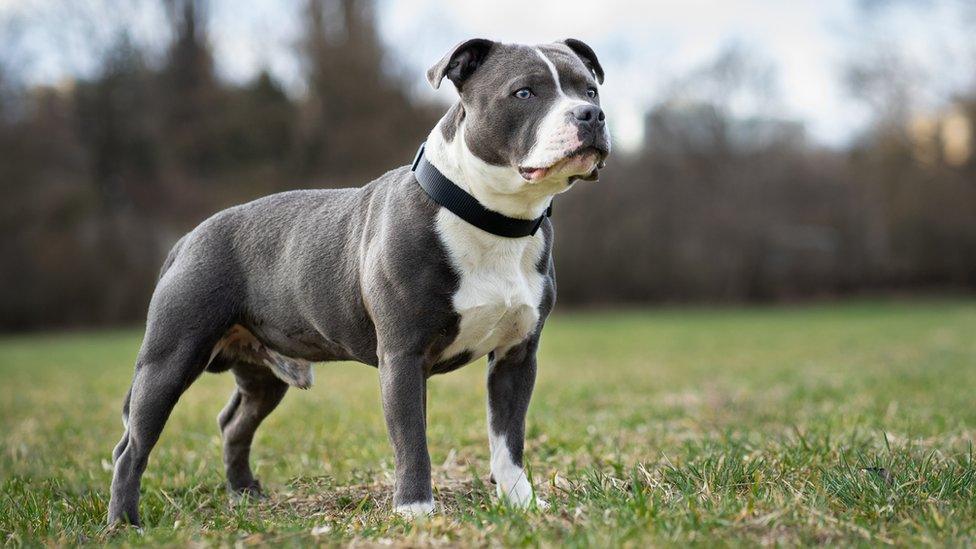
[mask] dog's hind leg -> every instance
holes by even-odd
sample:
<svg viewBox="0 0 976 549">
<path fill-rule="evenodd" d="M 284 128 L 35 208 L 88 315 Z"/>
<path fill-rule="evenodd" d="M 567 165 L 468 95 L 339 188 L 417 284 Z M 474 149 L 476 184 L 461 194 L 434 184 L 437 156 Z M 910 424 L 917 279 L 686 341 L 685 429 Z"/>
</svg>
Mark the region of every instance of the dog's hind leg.
<svg viewBox="0 0 976 549">
<path fill-rule="evenodd" d="M 168 280 L 166 275 L 154 294 L 148 317 L 146 334 L 136 362 L 135 373 L 123 409 L 124 435 L 114 451 L 114 470 L 108 514 L 109 523 L 124 522 L 139 524 L 138 504 L 141 479 L 149 457 L 174 406 L 182 394 L 203 371 L 215 344 L 230 325 L 229 299 L 222 308 L 217 296 L 206 287 L 188 287 L 185 281 Z M 204 290 L 209 292 L 203 297 L 197 297 Z"/>
<path fill-rule="evenodd" d="M 157 441 L 172 410 L 181 395 L 203 371 L 210 341 L 203 342 L 193 338 L 183 339 L 170 346 L 148 342 L 151 337 L 147 332 L 147 343 L 140 355 L 124 409 L 123 419 L 126 426 L 122 439 L 113 452 L 115 461 L 109 508 L 109 523 L 124 521 L 139 525 L 138 504 L 141 478 L 148 462 L 149 455 Z"/>
<path fill-rule="evenodd" d="M 131 385 L 124 399 L 122 414 L 122 418 L 124 431 L 122 438 L 113 451 L 113 464 L 118 460 L 120 454 L 124 451 L 128 444 L 129 434 L 128 429 L 129 407 L 130 409 L 131 394 L 132 390 Z"/>
<path fill-rule="evenodd" d="M 115 462 L 109 509 L 109 522 L 127 521 L 139 525 L 138 504 L 141 478 L 148 461 L 149 454 L 156 443 L 167 420 L 179 397 L 203 370 L 205 355 L 184 341 L 175 348 L 157 355 L 141 356 L 137 364 L 128 400 L 128 418 L 125 432 L 114 452 Z"/>
<path fill-rule="evenodd" d="M 273 374 L 267 367 L 237 362 L 232 368 L 237 382 L 237 388 L 218 417 L 218 424 L 221 430 L 223 442 L 223 455 L 226 471 L 228 487 L 232 494 L 247 494 L 260 495 L 261 489 L 259 481 L 255 479 L 249 464 L 250 451 L 256 430 L 261 423 L 279 404 L 287 391 L 288 385 Z"/>
</svg>

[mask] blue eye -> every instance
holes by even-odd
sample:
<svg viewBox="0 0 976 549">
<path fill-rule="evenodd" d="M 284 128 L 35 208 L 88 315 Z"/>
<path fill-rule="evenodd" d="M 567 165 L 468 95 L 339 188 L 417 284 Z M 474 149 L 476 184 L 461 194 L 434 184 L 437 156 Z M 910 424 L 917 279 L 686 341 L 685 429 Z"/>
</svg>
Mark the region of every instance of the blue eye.
<svg viewBox="0 0 976 549">
<path fill-rule="evenodd" d="M 593 98 L 597 97 L 597 93 L 598 93 L 596 89 L 591 87 L 587 89 L 587 93 L 588 97 Z"/>
<path fill-rule="evenodd" d="M 534 94 L 531 89 L 526 87 L 527 88 L 522 88 L 516 91 L 513 95 L 520 99 L 527 99 L 533 96 Z"/>
</svg>

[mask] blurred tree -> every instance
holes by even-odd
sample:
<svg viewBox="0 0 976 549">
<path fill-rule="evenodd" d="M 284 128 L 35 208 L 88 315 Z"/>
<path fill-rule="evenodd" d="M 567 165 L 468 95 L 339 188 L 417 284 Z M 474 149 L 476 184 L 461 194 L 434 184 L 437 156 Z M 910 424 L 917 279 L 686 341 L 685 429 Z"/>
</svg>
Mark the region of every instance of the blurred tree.
<svg viewBox="0 0 976 549">
<path fill-rule="evenodd" d="M 279 84 L 275 81 L 267 71 L 262 71 L 251 83 L 236 94 L 228 116 L 229 121 L 226 138 L 226 154 L 228 163 L 240 165 L 247 169 L 256 169 L 269 164 L 281 169 L 285 168 L 294 144 L 295 107 Z"/>
<path fill-rule="evenodd" d="M 733 43 L 707 64 L 672 83 L 669 93 L 647 114 L 644 145 L 633 159 L 614 159 L 615 166 L 600 177 L 610 183 L 604 188 L 585 187 L 560 201 L 560 211 L 572 209 L 565 231 L 573 233 L 557 246 L 561 292 L 568 300 L 627 302 L 653 300 L 711 299 L 716 300 L 765 299 L 834 291 L 839 283 L 839 232 L 850 212 L 832 209 L 852 199 L 838 182 L 844 180 L 842 166 L 827 153 L 809 145 L 802 125 L 777 117 L 775 71 L 758 56 Z M 594 235 L 604 235 L 605 241 L 594 244 Z M 596 287 L 593 280 L 613 281 Z"/>
<path fill-rule="evenodd" d="M 309 93 L 301 118 L 299 168 L 304 175 L 331 175 L 335 180 L 326 183 L 331 186 L 361 183 L 363 177 L 377 176 L 392 165 L 391 159 L 400 159 L 400 163 L 409 162 L 418 145 L 437 119 L 436 111 L 414 104 L 406 94 L 404 84 L 391 74 L 376 28 L 373 2 L 361 0 L 309 0 L 306 7 L 306 27 L 300 45 L 300 54 L 304 64 Z"/>
<path fill-rule="evenodd" d="M 160 96 L 163 102 L 164 134 L 163 142 L 176 163 L 181 175 L 200 177 L 210 175 L 220 153 L 216 135 L 224 96 L 214 73 L 213 61 L 207 37 L 207 5 L 205 0 L 165 0 L 173 37 L 162 71 Z"/>
<path fill-rule="evenodd" d="M 99 73 L 93 80 L 77 82 L 74 93 L 78 139 L 84 144 L 90 181 L 95 194 L 93 254 L 99 261 L 82 263 L 88 269 L 87 276 L 93 283 L 119 272 L 132 273 L 129 277 L 101 290 L 96 310 L 99 316 L 106 319 L 130 316 L 142 311 L 137 301 L 149 291 L 153 273 L 152 264 L 159 255 L 164 244 L 159 239 L 154 225 L 160 222 L 160 211 L 166 204 L 164 189 L 160 185 L 158 172 L 160 143 L 153 78 L 144 61 L 143 54 L 131 41 L 127 33 L 122 32 L 113 48 L 108 50 Z"/>
<path fill-rule="evenodd" d="M 145 65 L 142 54 L 131 42 L 124 32 L 103 63 L 101 74 L 89 82 L 79 82 L 75 91 L 77 107 L 79 137 L 88 150 L 91 166 L 91 176 L 99 194 L 102 214 L 108 214 L 132 206 L 139 200 L 143 209 L 155 201 L 145 190 L 157 179 L 159 142 L 156 127 L 152 76 Z"/>
<path fill-rule="evenodd" d="M 305 0 L 299 54 L 307 91 L 287 93 L 267 70 L 242 85 L 219 79 L 209 41 L 207 0 L 142 0 L 120 3 L 64 3 L 64 22 L 49 39 L 62 51 L 84 42 L 98 63 L 80 77 L 50 86 L 25 87 L 20 71 L 32 62 L 18 52 L 23 21 L 0 20 L 0 245 L 0 330 L 141 321 L 163 255 L 175 239 L 217 210 L 271 192 L 298 187 L 358 185 L 409 159 L 442 110 L 411 97 L 377 31 L 374 2 L 346 0 Z M 932 80 L 887 35 L 867 32 L 890 3 L 872 2 L 859 20 L 844 76 L 853 99 L 866 106 L 873 123 L 851 146 L 834 151 L 816 145 L 780 105 L 776 70 L 756 52 L 732 43 L 707 63 L 674 80 L 645 117 L 647 139 L 634 154 L 615 153 L 599 184 L 582 183 L 558 200 L 554 220 L 560 233 L 555 249 L 562 303 L 624 303 L 785 299 L 883 288 L 976 287 L 976 76 L 972 62 L 955 64 L 972 74 L 965 85 L 939 87 L 944 96 L 922 97 Z M 139 12 L 162 7 L 171 30 L 163 48 L 147 49 L 146 38 L 125 32 Z M 976 13 L 959 1 L 961 13 Z M 87 57 L 72 51 L 73 62 Z"/>
<path fill-rule="evenodd" d="M 966 173 L 974 118 L 967 114 L 966 99 L 976 88 L 976 81 L 970 80 L 971 90 L 954 97 L 936 100 L 942 90 L 929 88 L 930 75 L 912 61 L 898 37 L 872 27 L 894 4 L 866 3 L 861 14 L 864 30 L 852 44 L 845 81 L 852 96 L 870 108 L 873 114 L 871 126 L 852 148 L 849 170 L 871 201 L 871 208 L 864 214 L 872 218 L 872 244 L 867 251 L 871 259 L 869 284 L 976 287 L 976 188 L 972 172 Z M 946 138 L 956 139 L 956 150 L 947 157 Z M 959 3 L 960 22 L 965 21 L 965 4 Z M 938 47 L 940 56 L 952 48 Z"/>
</svg>

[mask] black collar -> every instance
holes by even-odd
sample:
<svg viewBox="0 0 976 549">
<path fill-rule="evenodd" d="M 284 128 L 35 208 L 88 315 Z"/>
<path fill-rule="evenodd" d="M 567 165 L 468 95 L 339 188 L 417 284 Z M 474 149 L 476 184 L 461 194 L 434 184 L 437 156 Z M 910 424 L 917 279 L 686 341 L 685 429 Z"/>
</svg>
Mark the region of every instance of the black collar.
<svg viewBox="0 0 976 549">
<path fill-rule="evenodd" d="M 536 219 L 522 219 L 509 217 L 487 208 L 445 176 L 424 157 L 424 144 L 422 144 L 416 156 L 411 169 L 421 187 L 432 200 L 472 225 L 485 231 L 502 237 L 515 238 L 534 235 L 537 231 L 545 218 L 551 216 L 552 208 L 551 204 L 542 216 Z"/>
</svg>

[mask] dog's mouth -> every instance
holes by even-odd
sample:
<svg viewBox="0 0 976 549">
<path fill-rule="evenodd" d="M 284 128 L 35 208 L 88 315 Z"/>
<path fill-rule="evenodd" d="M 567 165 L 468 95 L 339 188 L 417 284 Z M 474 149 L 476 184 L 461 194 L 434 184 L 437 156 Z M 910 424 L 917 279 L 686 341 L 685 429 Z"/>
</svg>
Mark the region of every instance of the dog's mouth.
<svg viewBox="0 0 976 549">
<path fill-rule="evenodd" d="M 529 182 L 537 182 L 556 172 L 565 172 L 568 176 L 585 180 L 597 180 L 597 171 L 605 166 L 605 159 L 609 152 L 588 144 L 573 150 L 549 166 L 541 167 L 535 167 L 519 166 L 518 170 L 523 179 Z"/>
</svg>

